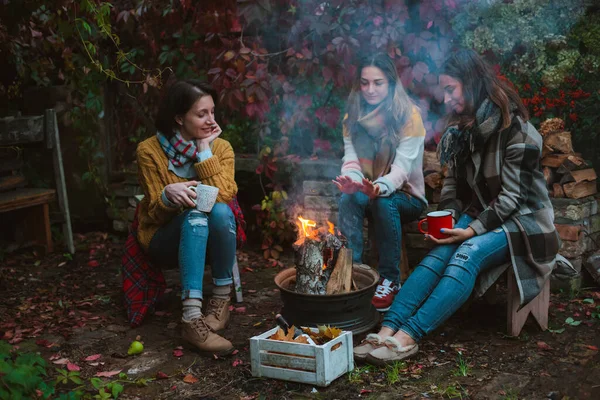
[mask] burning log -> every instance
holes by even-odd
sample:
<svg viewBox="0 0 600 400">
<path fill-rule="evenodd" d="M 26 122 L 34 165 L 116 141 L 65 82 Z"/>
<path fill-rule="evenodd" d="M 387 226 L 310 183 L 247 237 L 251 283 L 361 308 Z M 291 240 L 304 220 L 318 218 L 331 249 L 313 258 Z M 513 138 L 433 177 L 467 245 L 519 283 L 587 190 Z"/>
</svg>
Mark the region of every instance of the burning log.
<svg viewBox="0 0 600 400">
<path fill-rule="evenodd" d="M 325 246 L 324 242 L 318 241 L 311 239 L 307 239 L 303 242 L 301 250 L 296 253 L 296 292 L 300 293 L 321 295 L 326 294 L 326 288 L 323 274 L 324 270 L 323 257 L 322 253 Z"/>
<path fill-rule="evenodd" d="M 326 294 L 334 294 L 350 292 L 352 284 L 352 250 L 347 248 L 341 248 L 338 254 L 334 269 L 327 283 L 326 290 Z"/>
<path fill-rule="evenodd" d="M 316 229 L 316 222 L 299 217 L 299 239 L 295 242 L 293 247 L 296 251 L 296 292 L 301 293 L 310 294 L 325 295 L 328 282 L 334 270 L 334 266 L 339 260 L 339 255 L 346 253 L 341 250 L 349 250 L 345 248 L 345 240 L 336 234 L 333 224 L 328 221 L 328 228 L 322 228 Z M 350 254 L 350 271 L 352 262 Z"/>
</svg>

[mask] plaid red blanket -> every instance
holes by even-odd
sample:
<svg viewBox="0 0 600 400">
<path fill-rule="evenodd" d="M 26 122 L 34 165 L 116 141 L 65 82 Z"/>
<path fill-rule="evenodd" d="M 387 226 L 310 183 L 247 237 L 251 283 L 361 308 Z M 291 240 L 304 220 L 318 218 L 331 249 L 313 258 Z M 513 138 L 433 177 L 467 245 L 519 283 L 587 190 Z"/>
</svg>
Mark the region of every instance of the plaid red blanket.
<svg viewBox="0 0 600 400">
<path fill-rule="evenodd" d="M 153 309 L 156 302 L 163 294 L 166 288 L 166 283 L 162 271 L 151 264 L 137 240 L 136 236 L 138 225 L 137 208 L 134 217 L 126 243 L 122 259 L 122 267 L 123 289 L 127 317 L 132 327 L 140 325 L 147 314 Z M 246 243 L 245 222 L 243 214 L 236 197 L 228 204 L 233 211 L 237 225 L 237 249 Z"/>
</svg>

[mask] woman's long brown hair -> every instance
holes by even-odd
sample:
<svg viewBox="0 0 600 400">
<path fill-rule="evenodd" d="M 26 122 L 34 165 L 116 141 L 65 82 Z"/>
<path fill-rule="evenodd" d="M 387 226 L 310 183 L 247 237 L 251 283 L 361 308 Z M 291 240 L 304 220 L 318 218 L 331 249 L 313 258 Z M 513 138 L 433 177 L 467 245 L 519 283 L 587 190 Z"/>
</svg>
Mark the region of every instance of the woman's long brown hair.
<svg viewBox="0 0 600 400">
<path fill-rule="evenodd" d="M 465 102 L 465 110 L 459 115 L 452 112 L 447 121 L 447 126 L 454 125 L 461 127 L 471 127 L 475 122 L 475 116 L 477 109 L 487 97 L 500 108 L 502 117 L 501 130 L 511 125 L 512 116 L 511 107 L 516 106 L 515 113 L 525 121 L 529 120 L 529 114 L 520 97 L 513 87 L 497 76 L 487 62 L 473 50 L 465 49 L 452 53 L 442 66 L 439 74 L 449 76 L 460 81 L 463 86 L 463 94 Z"/>
<path fill-rule="evenodd" d="M 383 101 L 384 112 L 386 110 L 386 122 L 399 142 L 402 128 L 410 118 L 413 110 L 416 107 L 404 89 L 401 82 L 394 64 L 391 58 L 387 54 L 379 53 L 362 59 L 359 64 L 348 100 L 346 108 L 348 117 L 345 121 L 346 128 L 354 138 L 357 131 L 357 122 L 360 117 L 364 115 L 363 111 L 367 104 L 362 95 L 360 81 L 363 68 L 371 66 L 379 68 L 387 78 L 389 83 L 388 95 Z"/>
</svg>

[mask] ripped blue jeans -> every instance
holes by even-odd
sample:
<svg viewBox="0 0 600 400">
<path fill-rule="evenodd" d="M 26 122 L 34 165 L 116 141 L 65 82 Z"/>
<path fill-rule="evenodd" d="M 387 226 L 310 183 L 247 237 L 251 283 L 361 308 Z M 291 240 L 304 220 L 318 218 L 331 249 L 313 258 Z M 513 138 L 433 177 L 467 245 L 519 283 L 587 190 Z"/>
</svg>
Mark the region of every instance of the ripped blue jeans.
<svg viewBox="0 0 600 400">
<path fill-rule="evenodd" d="M 508 261 L 510 257 L 507 236 L 501 227 L 479 236 L 475 236 L 461 244 L 441 245 L 431 250 L 418 265 L 401 288 L 390 308 L 386 313 L 382 325 L 396 331 L 401 330 L 417 341 L 434 330 L 444 322 L 466 302 L 473 290 L 477 276 L 483 271 Z M 462 215 L 456 225 L 457 228 L 466 228 L 473 218 L 467 215 Z"/>
<path fill-rule="evenodd" d="M 232 283 L 232 270 L 236 255 L 236 223 L 233 213 L 228 205 L 223 203 L 216 203 L 210 213 L 206 213 L 191 209 L 186 210 L 158 229 L 150 243 L 148 253 L 152 261 L 160 265 L 172 264 L 177 260 L 180 269 L 182 289 L 182 299 L 192 298 L 197 299 L 203 299 L 203 281 L 207 252 L 210 260 L 213 281 L 216 286 L 224 286 Z"/>
</svg>

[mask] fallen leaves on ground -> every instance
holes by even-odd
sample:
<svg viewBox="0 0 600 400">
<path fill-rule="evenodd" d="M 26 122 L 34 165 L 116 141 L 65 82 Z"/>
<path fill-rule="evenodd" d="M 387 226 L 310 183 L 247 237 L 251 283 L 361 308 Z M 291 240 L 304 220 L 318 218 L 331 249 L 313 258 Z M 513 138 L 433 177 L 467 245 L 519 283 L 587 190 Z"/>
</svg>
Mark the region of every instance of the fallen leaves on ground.
<svg viewBox="0 0 600 400">
<path fill-rule="evenodd" d="M 85 358 L 84 361 L 88 361 L 89 362 L 99 360 L 97 359 L 101 358 L 101 354 L 93 354 L 95 355 L 91 355 Z"/>
<path fill-rule="evenodd" d="M 537 344 L 538 349 L 548 351 L 553 349 L 546 343 L 542 341 L 538 341 Z"/>
<path fill-rule="evenodd" d="M 82 369 L 77 365 L 73 363 L 69 362 L 67 364 L 67 370 L 70 371 L 79 371 Z"/>
<path fill-rule="evenodd" d="M 190 384 L 194 384 L 194 383 L 198 382 L 198 378 L 197 378 L 190 374 L 187 374 L 183 379 L 183 381 Z"/>
<path fill-rule="evenodd" d="M 122 371 L 120 370 L 113 370 L 111 371 L 105 371 L 96 373 L 95 376 L 100 377 L 111 377 L 117 375 Z"/>
<path fill-rule="evenodd" d="M 169 377 L 168 375 L 161 371 L 158 371 L 156 374 L 156 379 L 168 379 Z"/>
<path fill-rule="evenodd" d="M 173 356 L 178 357 L 182 357 L 184 353 L 183 353 L 181 345 L 173 350 Z"/>
</svg>

